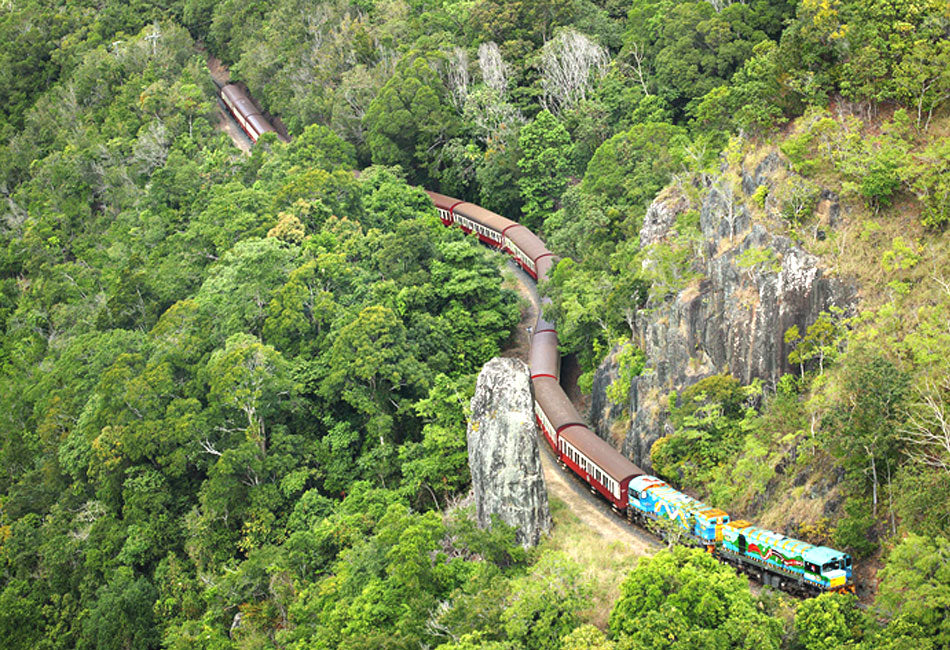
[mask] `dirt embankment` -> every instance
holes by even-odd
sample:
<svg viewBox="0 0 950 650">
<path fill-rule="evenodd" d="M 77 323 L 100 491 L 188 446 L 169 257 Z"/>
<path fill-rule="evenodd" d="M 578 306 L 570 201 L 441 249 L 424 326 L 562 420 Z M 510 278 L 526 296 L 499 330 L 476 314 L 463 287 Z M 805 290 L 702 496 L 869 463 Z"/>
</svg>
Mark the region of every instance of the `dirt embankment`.
<svg viewBox="0 0 950 650">
<path fill-rule="evenodd" d="M 216 57 L 209 55 L 208 58 L 208 66 L 209 72 L 214 82 L 220 87 L 230 82 L 230 70 Z"/>
</svg>

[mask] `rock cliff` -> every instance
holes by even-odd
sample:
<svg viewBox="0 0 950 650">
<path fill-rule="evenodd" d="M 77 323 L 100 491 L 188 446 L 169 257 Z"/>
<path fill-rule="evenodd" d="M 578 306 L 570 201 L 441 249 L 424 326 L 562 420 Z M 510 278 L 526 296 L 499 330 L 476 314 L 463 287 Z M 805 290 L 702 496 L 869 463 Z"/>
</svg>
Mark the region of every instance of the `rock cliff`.
<svg viewBox="0 0 950 650">
<path fill-rule="evenodd" d="M 486 364 L 479 375 L 471 405 L 472 413 L 467 432 L 468 455 L 475 498 L 477 521 L 481 527 L 490 526 L 492 514 L 518 530 L 518 540 L 525 546 L 535 546 L 552 525 L 541 463 L 528 367 L 520 359 L 494 358 Z"/>
<path fill-rule="evenodd" d="M 647 371 L 631 383 L 626 410 L 630 417 L 618 433 L 618 408 L 607 400 L 604 392 L 618 372 L 613 354 L 596 370 L 590 418 L 598 435 L 622 446 L 622 452 L 643 468 L 651 469 L 650 448 L 659 437 L 669 433 L 665 397 L 713 374 L 730 373 L 745 384 L 759 378 L 768 385 L 792 369 L 788 362 L 789 347 L 783 335 L 794 324 L 802 331 L 831 306 L 851 308 L 856 290 L 848 283 L 826 275 L 817 259 L 786 236 L 771 234 L 762 223 L 754 222 L 746 203 L 762 184 L 775 196 L 781 192 L 782 161 L 773 153 L 751 170 L 710 180 L 703 189 L 699 219 L 703 252 L 692 262 L 701 279 L 659 304 L 652 304 L 638 314 L 636 324 L 647 359 Z M 640 235 L 643 246 L 668 238 L 678 216 L 690 208 L 690 202 L 676 191 L 663 193 L 648 209 Z M 834 196 L 826 193 L 820 197 L 832 228 L 839 209 Z M 741 256 L 754 247 L 754 255 Z M 754 258 L 763 260 L 752 265 L 748 262 Z"/>
</svg>

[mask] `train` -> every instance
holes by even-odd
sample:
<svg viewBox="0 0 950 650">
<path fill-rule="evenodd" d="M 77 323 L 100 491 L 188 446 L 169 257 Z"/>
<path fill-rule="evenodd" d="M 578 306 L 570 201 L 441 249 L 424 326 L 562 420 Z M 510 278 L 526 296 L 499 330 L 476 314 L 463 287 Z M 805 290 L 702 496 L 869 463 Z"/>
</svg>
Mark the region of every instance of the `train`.
<svg viewBox="0 0 950 650">
<path fill-rule="evenodd" d="M 223 85 L 220 89 L 220 96 L 221 100 L 235 120 L 248 137 L 255 144 L 263 134 L 269 132 L 276 132 L 275 128 L 266 118 L 242 85 L 231 83 Z"/>
<path fill-rule="evenodd" d="M 673 488 L 660 478 L 647 474 L 589 428 L 560 385 L 560 354 L 555 324 L 544 318 L 542 309 L 533 328 L 529 364 L 534 400 L 535 417 L 539 430 L 561 467 L 570 471 L 593 492 L 608 502 L 615 513 L 641 525 L 660 520 L 671 522 L 679 527 L 686 542 L 704 548 L 718 558 L 749 574 L 761 583 L 801 595 L 812 595 L 828 591 L 854 592 L 851 557 L 847 554 L 824 546 L 817 546 L 757 527 L 744 520 L 732 521 L 726 511 L 711 507 Z M 511 256 L 522 269 L 538 282 L 545 280 L 559 260 L 534 233 L 515 222 L 470 203 L 428 191 L 444 225 L 454 225 L 475 236 L 484 244 Z"/>
<path fill-rule="evenodd" d="M 650 522 L 667 522 L 685 543 L 698 546 L 760 582 L 791 593 L 805 596 L 829 592 L 855 592 L 850 555 L 825 546 L 817 546 L 757 527 L 744 520 L 733 521 L 727 513 L 680 492 L 661 479 L 646 473 L 593 431 L 586 424 L 560 384 L 561 359 L 555 323 L 545 318 L 543 306 L 551 301 L 545 297 L 532 331 L 529 364 L 534 400 L 534 414 L 538 429 L 561 468 L 574 474 L 594 494 L 605 500 L 616 514 L 633 523 L 648 526 Z M 535 233 L 518 223 L 475 204 L 426 189 L 444 226 L 458 227 L 492 249 L 510 256 L 535 282 L 545 281 L 560 260 Z M 243 89 L 232 84 L 222 88 L 222 100 L 253 142 L 273 127 L 258 123 L 265 120 Z"/>
</svg>

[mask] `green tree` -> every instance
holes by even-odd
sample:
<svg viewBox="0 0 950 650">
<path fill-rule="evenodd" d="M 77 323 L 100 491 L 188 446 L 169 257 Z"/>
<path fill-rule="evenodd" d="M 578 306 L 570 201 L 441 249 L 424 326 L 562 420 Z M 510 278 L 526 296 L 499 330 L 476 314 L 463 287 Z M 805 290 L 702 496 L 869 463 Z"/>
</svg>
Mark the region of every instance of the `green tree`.
<svg viewBox="0 0 950 650">
<path fill-rule="evenodd" d="M 675 394 L 671 396 L 670 420 L 675 433 L 658 440 L 650 451 L 657 472 L 671 480 L 680 475 L 685 485 L 695 482 L 703 471 L 711 471 L 720 463 L 738 453 L 747 435 L 757 430 L 761 423 L 755 410 L 744 406 L 745 397 L 756 394 L 756 385 L 742 387 L 736 379 L 728 375 L 715 375 L 699 381 L 681 392 L 678 406 L 674 406 Z"/>
<path fill-rule="evenodd" d="M 381 306 L 367 306 L 337 331 L 332 346 L 328 352 L 330 370 L 321 388 L 324 395 L 330 397 L 338 394 L 355 408 L 366 413 L 374 413 L 403 387 L 412 387 L 426 383 L 406 338 L 405 326 L 392 310 Z"/>
<path fill-rule="evenodd" d="M 418 414 L 427 421 L 422 430 L 422 440 L 418 442 L 409 441 L 400 446 L 399 453 L 403 477 L 403 487 L 417 502 L 425 499 L 422 494 L 423 489 L 436 507 L 467 487 L 470 482 L 465 432 L 466 420 L 464 406 L 470 398 L 473 384 L 471 376 L 463 376 L 455 380 L 439 374 L 434 380 L 428 396 L 416 404 L 415 408 Z"/>
<path fill-rule="evenodd" d="M 827 416 L 827 428 L 823 420 L 825 442 L 846 469 L 850 478 L 863 488 L 870 488 L 872 495 L 872 512 L 876 518 L 880 484 L 890 483 L 902 450 L 903 444 L 899 431 L 909 382 L 908 375 L 890 361 L 878 355 L 858 351 L 848 359 L 844 373 L 841 398 Z"/>
<path fill-rule="evenodd" d="M 24 649 L 37 647 L 42 635 L 44 625 L 40 604 L 37 600 L 37 595 L 26 580 L 18 579 L 7 579 L 0 595 L 0 631 L 9 644 L 9 648 Z"/>
<path fill-rule="evenodd" d="M 612 641 L 608 640 L 603 632 L 594 626 L 589 624 L 585 624 L 578 627 L 562 638 L 560 650 L 613 650 L 617 647 Z"/>
<path fill-rule="evenodd" d="M 213 314 L 217 321 L 215 331 L 222 338 L 237 332 L 248 331 L 258 334 L 262 332 L 272 294 L 284 283 L 297 251 L 275 238 L 242 241 L 222 257 L 221 262 L 212 269 L 195 297 L 196 303 Z"/>
<path fill-rule="evenodd" d="M 629 236 L 639 232 L 640 223 L 647 208 L 656 195 L 669 181 L 672 174 L 681 168 L 684 162 L 684 149 L 687 142 L 685 130 L 667 123 L 650 122 L 633 126 L 630 130 L 617 134 L 603 143 L 597 150 L 589 163 L 580 188 L 586 195 L 599 197 L 609 206 L 619 211 L 613 231 L 608 236 L 617 237 L 623 234 Z"/>
<path fill-rule="evenodd" d="M 281 157 L 283 163 L 289 166 L 297 166 L 302 168 L 315 167 L 331 170 L 340 167 L 347 170 L 356 168 L 356 152 L 353 145 L 343 140 L 335 133 L 325 126 L 314 124 L 308 126 L 287 145 L 287 153 Z"/>
<path fill-rule="evenodd" d="M 437 151 L 458 129 L 457 120 L 450 108 L 445 88 L 428 59 L 418 53 L 409 53 L 399 64 L 395 73 L 369 105 L 364 118 L 367 132 L 367 144 L 374 163 L 386 165 L 401 165 L 415 182 L 436 178 L 439 165 Z"/>
<path fill-rule="evenodd" d="M 571 155 L 571 139 L 567 131 L 549 111 L 543 109 L 533 120 L 521 129 L 518 142 L 523 157 L 517 162 L 522 174 L 517 181 L 523 201 L 522 211 L 524 225 L 535 230 L 558 206 L 561 195 L 567 186 Z"/>
<path fill-rule="evenodd" d="M 146 577 L 134 577 L 132 571 L 123 567 L 117 571 L 112 579 L 98 590 L 95 606 L 84 619 L 82 640 L 77 647 L 111 650 L 133 647 L 157 647 L 159 638 L 155 626 L 153 606 L 157 593 Z"/>
<path fill-rule="evenodd" d="M 537 2 L 493 0 L 478 0 L 470 10 L 469 19 L 472 31 L 482 36 L 481 40 L 501 43 L 510 42 L 527 41 L 539 46 L 553 36 L 555 27 L 565 24 L 572 16 L 572 6 L 552 0 L 541 0 Z"/>
<path fill-rule="evenodd" d="M 321 348 L 331 324 L 341 308 L 333 292 L 348 285 L 348 276 L 352 276 L 352 270 L 348 268 L 341 254 L 325 253 L 292 271 L 286 284 L 275 291 L 267 309 L 267 315 L 263 328 L 263 337 L 284 352 L 296 355 L 302 353 L 314 354 Z"/>
<path fill-rule="evenodd" d="M 836 648 L 851 648 L 864 647 L 861 643 L 866 636 L 865 629 L 870 624 L 857 605 L 857 599 L 851 594 L 832 594 L 828 593 L 815 598 L 804 600 L 797 607 L 795 618 L 796 639 L 804 650 L 832 650 Z"/>
<path fill-rule="evenodd" d="M 848 549 L 855 557 L 862 558 L 870 556 L 877 548 L 873 534 L 872 529 L 876 522 L 869 504 L 866 499 L 850 498 L 844 504 L 844 513 L 839 519 L 833 533 L 833 542 L 836 548 Z"/>
<path fill-rule="evenodd" d="M 282 404 L 290 400 L 293 387 L 290 380 L 288 364 L 274 348 L 263 344 L 255 337 L 245 334 L 236 334 L 228 338 L 223 350 L 217 350 L 210 358 L 207 371 L 209 379 L 209 403 L 213 410 L 221 414 L 226 432 L 241 430 L 248 440 L 256 445 L 262 455 L 267 453 L 269 427 L 268 416 L 280 411 Z"/>
<path fill-rule="evenodd" d="M 555 650 L 560 647 L 560 638 L 572 630 L 579 622 L 578 612 L 583 606 L 591 588 L 584 580 L 578 567 L 567 558 L 557 553 L 548 551 L 543 553 L 526 577 L 514 581 L 508 607 L 502 615 L 502 620 L 507 637 L 525 647 Z"/>
<path fill-rule="evenodd" d="M 792 7 L 786 1 L 758 2 L 753 5 L 736 3 L 719 5 L 698 1 L 671 3 L 658 0 L 635 3 L 629 11 L 624 39 L 624 56 L 638 60 L 649 89 L 668 102 L 681 117 L 690 105 L 717 87 L 724 85 L 752 54 L 754 46 L 770 36 L 777 37 L 784 18 Z"/>
<path fill-rule="evenodd" d="M 819 373 L 823 375 L 826 361 L 834 361 L 838 356 L 844 341 L 848 319 L 843 319 L 841 309 L 833 309 L 829 311 L 823 311 L 814 322 L 806 328 L 806 332 L 804 338 L 800 334 L 796 324 L 786 331 L 784 338 L 785 343 L 794 347 L 787 357 L 790 363 L 799 365 L 802 378 L 804 375 L 805 363 L 814 359 L 818 359 Z"/>
<path fill-rule="evenodd" d="M 940 16 L 946 17 L 946 7 L 937 0 L 914 2 L 910 0 L 892 0 L 872 6 L 852 0 L 842 4 L 840 33 L 847 35 L 848 41 L 861 44 L 849 52 L 841 67 L 841 87 L 844 95 L 879 101 L 891 99 L 913 104 L 918 97 L 917 93 L 931 84 L 936 85 L 934 98 L 950 89 L 950 79 L 940 67 L 947 56 L 946 47 L 939 48 L 938 43 L 945 40 L 945 24 L 941 26 Z"/>
<path fill-rule="evenodd" d="M 781 626 L 776 620 L 759 610 L 745 579 L 738 576 L 731 567 L 720 564 L 710 555 L 700 550 L 679 546 L 670 551 L 661 551 L 652 557 L 643 557 L 622 584 L 620 596 L 610 615 L 609 630 L 614 641 L 621 647 L 684 649 L 698 647 L 729 648 L 781 648 Z"/>
<path fill-rule="evenodd" d="M 934 229 L 944 228 L 950 221 L 950 142 L 941 138 L 931 143 L 920 152 L 910 154 L 907 163 L 899 169 L 898 173 L 903 181 L 909 184 L 911 189 L 924 206 L 924 211 L 921 222 L 927 227 Z"/>
<path fill-rule="evenodd" d="M 787 114 L 794 114 L 801 110 L 796 96 L 786 92 L 781 83 L 782 71 L 777 43 L 765 39 L 754 46 L 753 54 L 733 76 L 729 84 L 716 87 L 706 94 L 694 107 L 691 112 L 697 123 L 708 129 L 731 131 L 739 129 L 745 132 L 758 133 L 765 132 L 785 122 Z"/>
<path fill-rule="evenodd" d="M 930 538 L 911 533 L 898 543 L 892 551 L 882 572 L 880 589 L 876 605 L 883 614 L 894 619 L 890 624 L 905 635 L 925 643 L 928 639 L 936 647 L 946 647 L 950 640 L 950 542 L 944 537 Z"/>
</svg>

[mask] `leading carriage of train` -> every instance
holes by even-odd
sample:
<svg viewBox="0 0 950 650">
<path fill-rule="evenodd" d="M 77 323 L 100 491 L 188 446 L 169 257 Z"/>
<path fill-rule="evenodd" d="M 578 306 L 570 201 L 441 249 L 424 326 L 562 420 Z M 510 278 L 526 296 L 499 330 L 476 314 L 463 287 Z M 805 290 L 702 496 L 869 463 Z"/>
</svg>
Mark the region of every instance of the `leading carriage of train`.
<svg viewBox="0 0 950 650">
<path fill-rule="evenodd" d="M 542 309 L 533 329 L 529 362 L 537 427 L 562 468 L 570 471 L 595 494 L 603 498 L 617 514 L 642 525 L 661 520 L 679 528 L 684 542 L 697 545 L 765 584 L 804 596 L 830 591 L 854 592 L 851 556 L 825 546 L 816 546 L 753 525 L 745 521 L 732 521 L 726 512 L 703 503 L 671 487 L 661 479 L 647 474 L 587 427 L 560 384 L 560 355 L 555 324 L 544 318 Z M 540 238 L 523 225 L 471 203 L 428 191 L 442 222 L 477 237 L 481 243 L 511 256 L 526 273 L 539 282 L 545 280 L 558 261 Z M 272 128 L 240 86 L 228 85 L 222 91 L 222 100 L 253 142 Z"/>
</svg>

